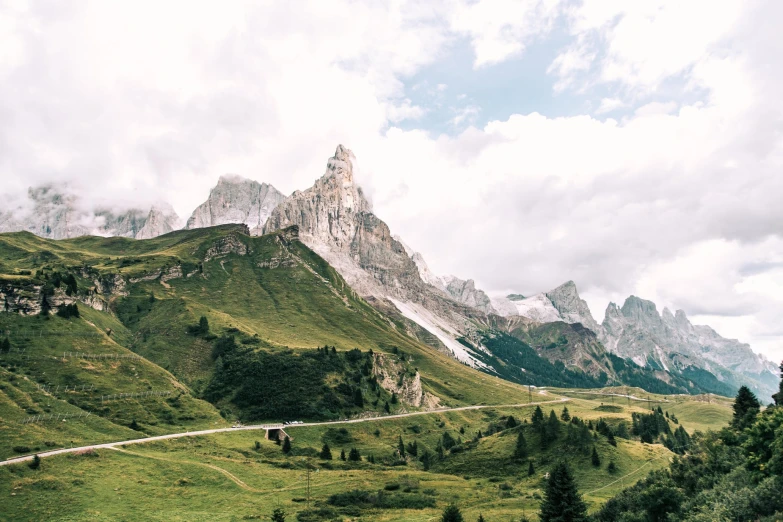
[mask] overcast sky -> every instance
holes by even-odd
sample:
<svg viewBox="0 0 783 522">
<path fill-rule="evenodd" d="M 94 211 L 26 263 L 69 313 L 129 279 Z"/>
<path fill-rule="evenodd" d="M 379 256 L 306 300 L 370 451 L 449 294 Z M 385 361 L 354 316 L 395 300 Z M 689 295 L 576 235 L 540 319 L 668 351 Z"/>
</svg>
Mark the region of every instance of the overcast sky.
<svg viewBox="0 0 783 522">
<path fill-rule="evenodd" d="M 224 172 L 270 182 L 285 193 L 311 186 L 340 142 L 352 149 L 358 158 L 359 180 L 371 196 L 376 213 L 427 259 L 434 272 L 472 278 L 489 293 L 536 293 L 573 278 L 599 322 L 608 303 L 635 294 L 688 314 L 694 322 L 713 325 L 723 336 L 739 338 L 776 361 L 783 357 L 783 39 L 780 35 L 783 1 L 624 0 L 264 1 L 0 1 L 0 196 L 20 195 L 31 185 L 52 181 L 67 182 L 85 198 L 125 205 L 165 199 L 185 219 Z"/>
</svg>

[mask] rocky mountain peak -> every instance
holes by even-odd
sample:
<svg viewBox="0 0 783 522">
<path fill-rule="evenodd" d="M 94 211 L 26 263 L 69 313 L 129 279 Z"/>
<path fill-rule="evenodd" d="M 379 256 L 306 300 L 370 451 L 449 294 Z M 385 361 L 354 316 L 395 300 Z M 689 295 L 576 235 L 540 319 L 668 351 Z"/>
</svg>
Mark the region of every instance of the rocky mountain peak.
<svg viewBox="0 0 783 522">
<path fill-rule="evenodd" d="M 194 210 L 187 222 L 186 229 L 193 229 L 233 223 L 244 223 L 251 229 L 251 233 L 259 234 L 266 222 L 270 213 L 279 203 L 285 199 L 284 195 L 271 185 L 231 174 L 220 176 L 216 186 L 210 192 L 208 199 Z"/>
<path fill-rule="evenodd" d="M 649 318 L 654 317 L 657 319 L 661 319 L 654 302 L 631 295 L 625 301 L 621 309 L 622 314 L 626 317 L 638 319 L 644 317 Z"/>
<path fill-rule="evenodd" d="M 550 300 L 555 308 L 560 314 L 565 322 L 572 323 L 579 323 L 595 332 L 599 332 L 599 326 L 592 316 L 588 306 L 586 302 L 580 298 L 575 283 L 571 280 L 546 293 L 546 297 Z"/>
</svg>

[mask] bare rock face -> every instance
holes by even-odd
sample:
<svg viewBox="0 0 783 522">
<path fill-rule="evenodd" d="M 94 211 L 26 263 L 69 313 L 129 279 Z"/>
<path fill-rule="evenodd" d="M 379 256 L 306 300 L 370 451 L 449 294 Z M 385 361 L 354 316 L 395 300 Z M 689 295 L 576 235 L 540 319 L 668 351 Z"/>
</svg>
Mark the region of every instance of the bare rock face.
<svg viewBox="0 0 783 522">
<path fill-rule="evenodd" d="M 644 366 L 652 366 L 675 372 L 684 371 L 691 367 L 708 371 L 722 381 L 735 388 L 743 384 L 747 385 L 763 398 L 770 397 L 778 382 L 775 365 L 760 355 L 754 353 L 748 345 L 735 340 L 723 338 L 709 326 L 694 326 L 681 309 L 674 314 L 666 308 L 660 315 L 654 303 L 631 295 L 620 308 L 612 302 L 608 306 L 599 336 L 607 350 Z"/>
<path fill-rule="evenodd" d="M 580 323 L 584 326 L 597 333 L 599 330 L 599 326 L 592 316 L 587 303 L 579 297 L 576 286 L 573 281 L 569 281 L 551 291 L 546 293 L 546 297 L 551 301 L 553 306 L 557 310 L 564 321 L 571 324 Z"/>
<path fill-rule="evenodd" d="M 186 229 L 193 229 L 233 223 L 245 223 L 255 235 L 259 235 L 272 211 L 286 197 L 271 185 L 236 176 L 221 176 L 217 184 L 210 192 L 208 199 L 194 210 L 186 225 Z"/>
<path fill-rule="evenodd" d="M 134 236 L 137 239 L 150 239 L 173 231 L 179 228 L 180 224 L 179 218 L 175 212 L 170 207 L 154 206 L 150 211 L 145 220 L 143 225 Z"/>
<path fill-rule="evenodd" d="M 340 145 L 327 163 L 326 173 L 308 190 L 295 192 L 273 210 L 264 228 L 265 234 L 294 225 L 298 226 L 301 240 L 330 263 L 359 294 L 366 296 L 384 297 L 388 295 L 407 297 L 411 294 L 422 290 L 424 285 L 413 262 L 408 256 L 403 245 L 393 238 L 387 225 L 372 213 L 371 206 L 355 181 L 353 165 L 355 158 L 350 150 Z"/>
<path fill-rule="evenodd" d="M 420 372 L 416 371 L 411 372 L 403 362 L 397 360 L 391 355 L 375 353 L 373 364 L 373 374 L 378 380 L 379 385 L 390 393 L 396 393 L 401 402 L 411 406 L 429 409 L 437 407 L 439 402 L 438 398 L 424 391 L 422 387 Z"/>
<path fill-rule="evenodd" d="M 453 276 L 444 278 L 446 290 L 449 296 L 461 303 L 481 311 L 487 314 L 493 313 L 497 313 L 486 293 L 475 287 L 475 282 L 471 279 L 465 281 Z"/>
</svg>

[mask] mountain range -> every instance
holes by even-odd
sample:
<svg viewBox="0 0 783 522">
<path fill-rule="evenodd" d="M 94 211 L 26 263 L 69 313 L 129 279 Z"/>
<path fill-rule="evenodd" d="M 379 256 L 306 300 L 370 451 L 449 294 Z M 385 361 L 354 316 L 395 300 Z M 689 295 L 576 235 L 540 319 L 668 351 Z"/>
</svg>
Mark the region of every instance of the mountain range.
<svg viewBox="0 0 783 522">
<path fill-rule="evenodd" d="M 541 357 L 568 378 L 551 382 L 577 385 L 632 384 L 667 392 L 732 394 L 744 383 L 767 400 L 778 385 L 777 366 L 751 350 L 747 344 L 724 338 L 708 326 L 692 325 L 682 310 L 658 312 L 654 303 L 631 295 L 621 307 L 611 302 L 600 325 L 571 280 L 552 290 L 529 296 L 515 294 L 492 299 L 471 280 L 433 274 L 422 255 L 409 248 L 375 213 L 354 176 L 355 156 L 341 144 L 328 160 L 325 173 L 311 187 L 286 197 L 271 185 L 235 176 L 222 176 L 205 201 L 195 209 L 184 227 L 189 230 L 235 223 L 246 225 L 249 235 L 261 235 L 295 227 L 300 241 L 329 263 L 349 286 L 344 290 L 364 299 L 385 316 L 404 326 L 406 333 L 470 366 L 529 385 L 530 367 Z M 51 185 L 29 189 L 27 200 L 0 213 L 0 232 L 28 231 L 45 238 L 64 239 L 87 235 L 114 236 L 148 239 L 179 229 L 180 219 L 167 204 L 119 211 L 88 207 L 75 195 Z"/>
</svg>

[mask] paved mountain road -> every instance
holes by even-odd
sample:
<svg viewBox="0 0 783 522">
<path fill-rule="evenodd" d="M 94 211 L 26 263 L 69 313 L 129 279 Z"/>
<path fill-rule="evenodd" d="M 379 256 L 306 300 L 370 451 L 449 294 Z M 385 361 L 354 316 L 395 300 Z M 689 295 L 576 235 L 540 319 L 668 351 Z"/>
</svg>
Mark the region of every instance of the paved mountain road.
<svg viewBox="0 0 783 522">
<path fill-rule="evenodd" d="M 284 424 L 267 424 L 244 426 L 237 428 L 223 428 L 177 433 L 137 439 L 53 450 L 36 453 L 41 458 L 64 454 L 100 449 L 114 449 L 125 445 L 145 443 L 178 438 L 214 434 L 218 433 L 280 428 L 293 429 L 301 427 L 348 424 L 381 421 L 415 416 L 459 411 L 498 408 L 514 408 L 565 402 L 571 399 L 565 397 L 555 400 L 516 404 L 492 405 L 478 405 L 449 408 L 444 408 L 400 414 L 345 420 L 283 425 Z M 0 467 L 32 460 L 33 454 L 20 457 L 16 457 L 0 462 Z"/>
</svg>

